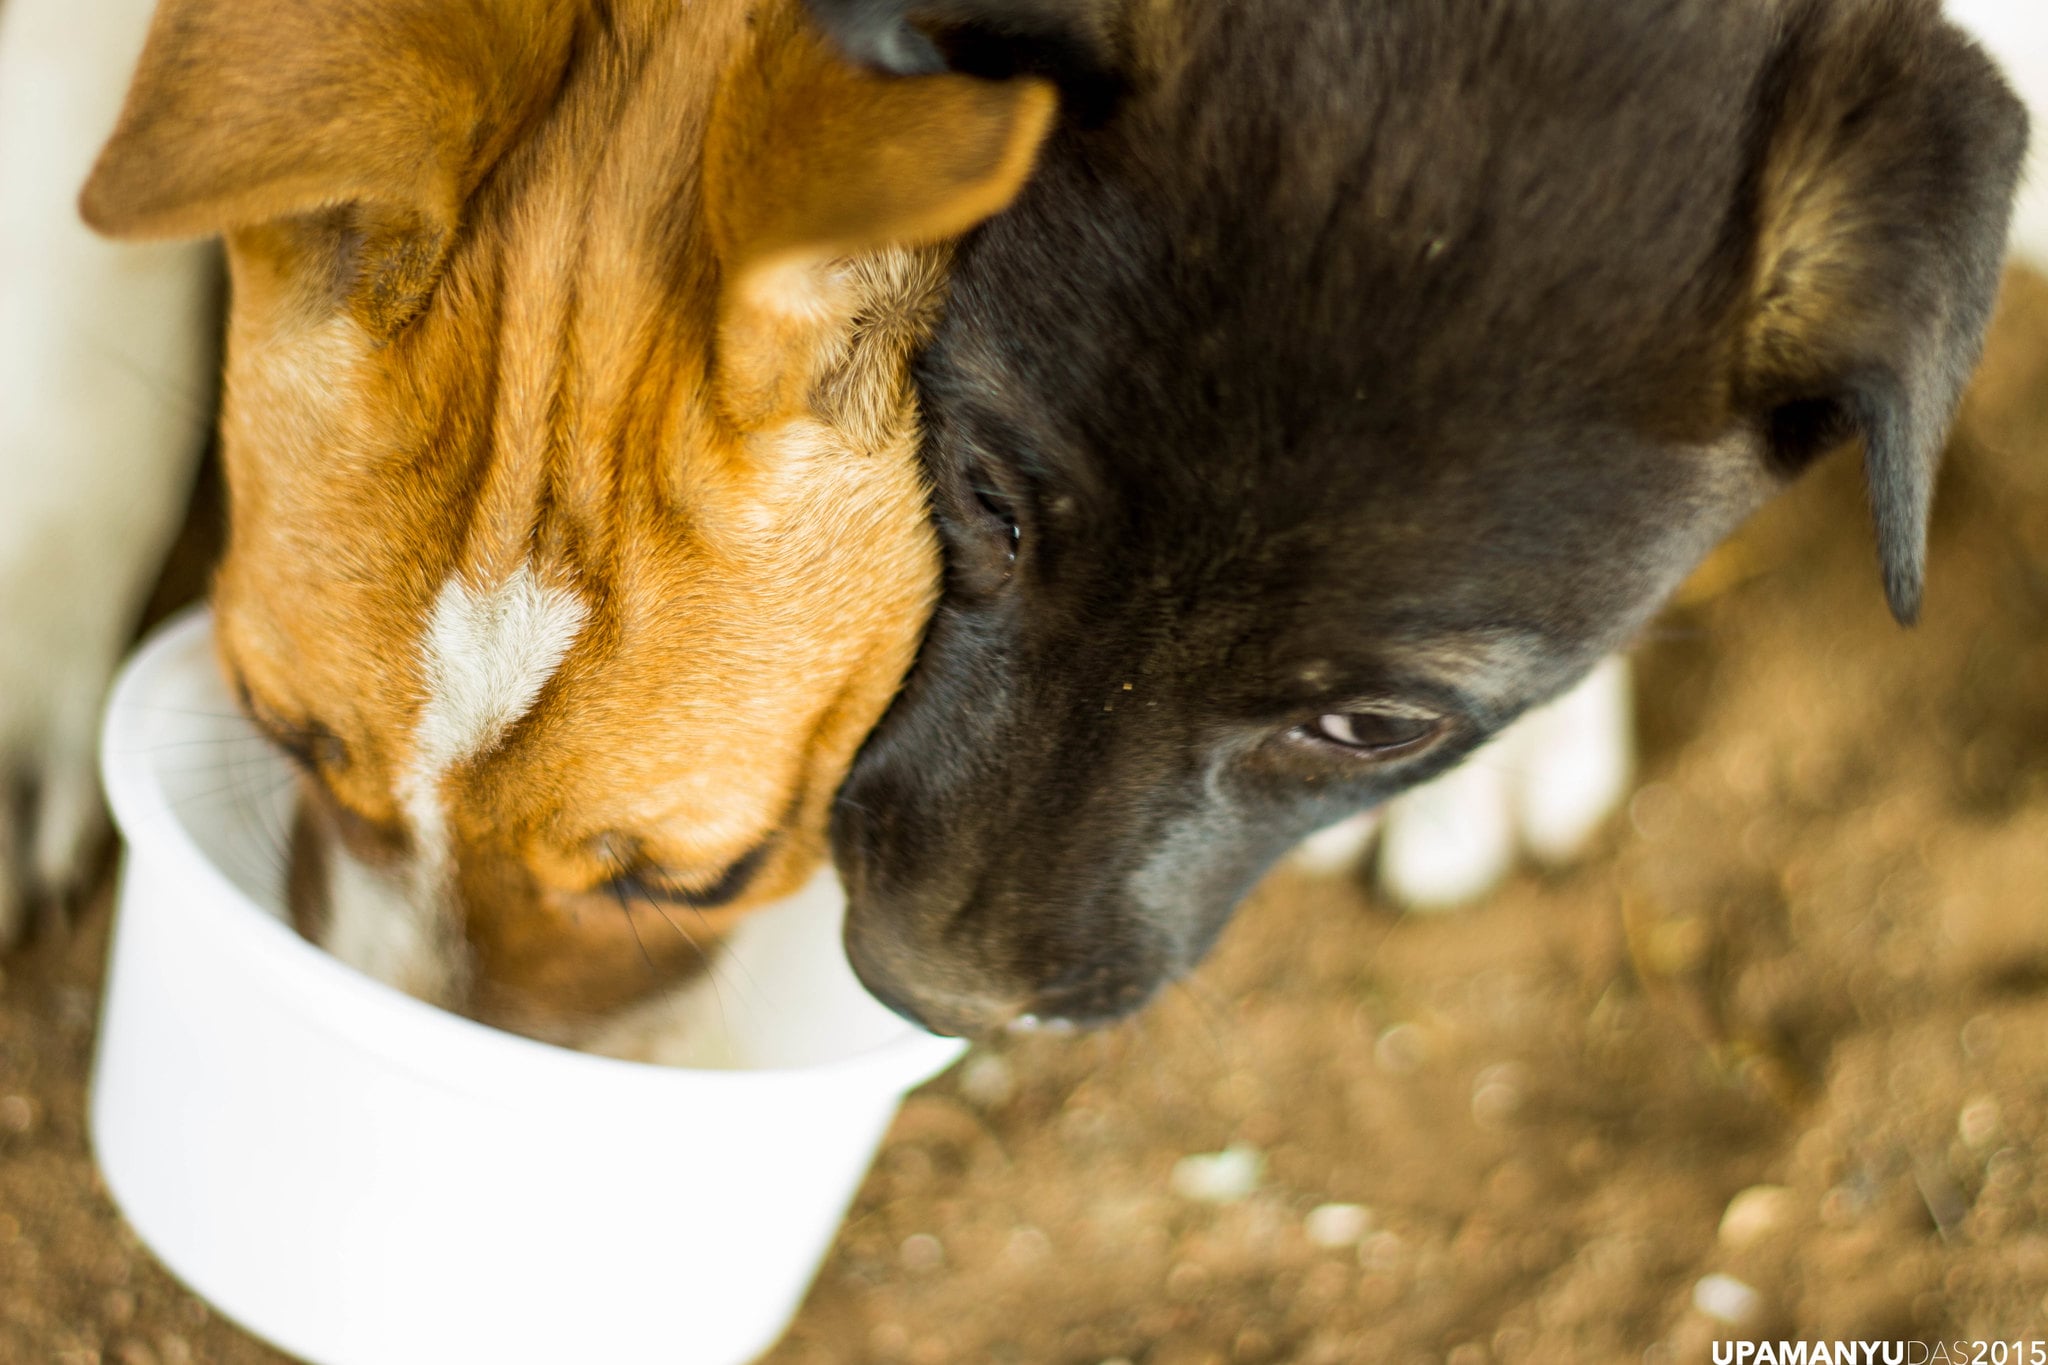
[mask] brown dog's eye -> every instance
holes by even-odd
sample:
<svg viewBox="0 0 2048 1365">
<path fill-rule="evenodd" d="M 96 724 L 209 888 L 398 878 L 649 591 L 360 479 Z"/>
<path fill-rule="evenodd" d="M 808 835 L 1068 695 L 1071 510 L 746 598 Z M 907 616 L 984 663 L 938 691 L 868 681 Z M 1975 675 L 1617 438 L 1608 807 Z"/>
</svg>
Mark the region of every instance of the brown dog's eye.
<svg viewBox="0 0 2048 1365">
<path fill-rule="evenodd" d="M 346 744 L 329 729 L 317 721 L 310 721 L 295 729 L 281 729 L 273 734 L 274 741 L 299 765 L 315 773 L 338 771 L 349 767 L 349 754 Z"/>
<path fill-rule="evenodd" d="M 350 756 L 346 743 L 325 725 L 315 719 L 294 723 L 286 721 L 256 701 L 244 687 L 240 691 L 243 710 L 269 741 L 304 771 L 314 776 L 343 770 L 349 766 Z"/>
<path fill-rule="evenodd" d="M 599 886 L 598 891 L 617 900 L 623 905 L 642 902 L 657 905 L 678 905 L 700 910 L 722 909 L 746 893 L 777 844 L 772 835 L 729 864 L 707 885 L 693 889 L 679 885 L 666 874 L 647 868 L 630 868 L 617 874 Z"/>
<path fill-rule="evenodd" d="M 1383 758 L 1405 755 L 1422 747 L 1442 732 L 1444 722 L 1438 717 L 1391 711 L 1360 710 L 1325 714 L 1302 728 L 1309 736 L 1322 742 L 1368 757 Z"/>
</svg>

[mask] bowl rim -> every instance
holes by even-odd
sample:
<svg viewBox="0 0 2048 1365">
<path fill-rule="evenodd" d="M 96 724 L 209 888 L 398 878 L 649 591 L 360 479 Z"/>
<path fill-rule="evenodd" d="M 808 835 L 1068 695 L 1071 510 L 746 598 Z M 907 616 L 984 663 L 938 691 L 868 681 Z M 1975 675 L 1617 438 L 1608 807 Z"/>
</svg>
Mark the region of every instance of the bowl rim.
<svg viewBox="0 0 2048 1365">
<path fill-rule="evenodd" d="M 338 961 L 257 904 L 202 852 L 166 793 L 151 742 L 151 697 L 165 675 L 201 650 L 213 667 L 211 611 L 202 604 L 175 616 L 153 630 L 122 667 L 106 705 L 101 734 L 101 778 L 125 851 L 115 930 L 131 890 L 125 873 L 140 854 L 158 875 L 174 875 L 190 889 L 179 899 L 204 933 L 235 955 L 237 977 L 303 1020 L 436 1086 L 527 1104 L 558 1106 L 567 1090 L 639 1091 L 647 1099 L 669 1098 L 669 1092 L 749 1092 L 802 1084 L 872 1085 L 886 1078 L 901 1092 L 941 1070 L 967 1048 L 965 1040 L 928 1034 L 905 1021 L 901 1037 L 817 1063 L 733 1069 L 675 1067 L 595 1055 L 492 1028 L 418 1000 Z"/>
</svg>

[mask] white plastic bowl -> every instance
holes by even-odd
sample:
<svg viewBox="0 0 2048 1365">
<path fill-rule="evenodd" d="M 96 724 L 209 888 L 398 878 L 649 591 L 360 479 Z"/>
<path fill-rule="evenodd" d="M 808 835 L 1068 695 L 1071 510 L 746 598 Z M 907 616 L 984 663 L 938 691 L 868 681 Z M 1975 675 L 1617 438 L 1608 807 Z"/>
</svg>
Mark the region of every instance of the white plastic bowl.
<svg viewBox="0 0 2048 1365">
<path fill-rule="evenodd" d="M 285 767 L 238 716 L 217 675 L 204 615 L 170 625 L 145 645 L 118 682 L 105 727 L 104 778 L 127 848 L 92 1095 L 93 1142 L 109 1189 L 137 1232 L 174 1273 L 243 1327 L 318 1365 L 572 1365 L 746 1362 L 772 1345 L 795 1310 L 904 1092 L 953 1060 L 962 1045 L 915 1031 L 867 997 L 845 964 L 838 940 L 843 898 L 830 876 L 742 924 L 718 973 L 730 1053 L 745 1069 L 681 1070 L 587 1056 L 488 1029 L 429 1007 L 354 972 L 302 940 L 281 918 L 282 844 L 290 785 Z"/>
</svg>

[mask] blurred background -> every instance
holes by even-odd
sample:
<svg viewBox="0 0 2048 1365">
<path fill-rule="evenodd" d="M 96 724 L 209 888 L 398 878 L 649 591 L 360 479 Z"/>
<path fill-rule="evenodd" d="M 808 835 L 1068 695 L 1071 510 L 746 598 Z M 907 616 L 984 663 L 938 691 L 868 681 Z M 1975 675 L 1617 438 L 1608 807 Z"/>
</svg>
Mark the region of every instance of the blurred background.
<svg viewBox="0 0 2048 1365">
<path fill-rule="evenodd" d="M 1643 758 L 1637 791 L 1588 859 L 1565 873 L 1525 874 L 1464 915 L 1404 918 L 1360 881 L 1281 868 L 1242 913 L 1210 967 L 1143 1017 L 1101 1035 L 1009 1039 L 983 1047 L 909 1101 L 775 1365 L 1308 1362 L 1706 1361 L 1717 1338 L 2048 1340 L 2048 280 L 2016 266 L 1944 473 L 1923 626 L 1896 629 L 1876 588 L 1857 469 L 1836 456 L 1717 555 L 1636 650 Z M 0 964 L 0 1363 L 247 1365 L 284 1360 L 220 1320 L 159 1270 L 120 1223 L 93 1173 L 84 1135 L 85 1084 L 107 921 L 104 891 L 71 936 L 42 939 Z M 2048 9 L 2037 0 L 1962 0 L 1949 7 L 1984 32 L 2048 111 Z M 215 502 L 203 491 L 191 532 L 158 597 L 159 615 L 203 586 Z M 2034 193 L 2021 217 L 2021 243 L 2048 261 L 2048 194 Z M 641 1135 L 635 1158 L 660 1161 L 659 1135 Z"/>
</svg>

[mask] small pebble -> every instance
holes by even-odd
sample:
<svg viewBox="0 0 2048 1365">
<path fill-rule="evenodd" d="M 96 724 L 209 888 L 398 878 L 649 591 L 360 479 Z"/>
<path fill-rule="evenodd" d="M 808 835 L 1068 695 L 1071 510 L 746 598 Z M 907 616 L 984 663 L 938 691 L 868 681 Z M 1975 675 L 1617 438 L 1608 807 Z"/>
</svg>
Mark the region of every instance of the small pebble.
<svg viewBox="0 0 2048 1365">
<path fill-rule="evenodd" d="M 1693 1306 L 1704 1315 L 1726 1325 L 1739 1327 L 1754 1321 L 1760 1312 L 1761 1299 L 1756 1290 L 1729 1275 L 1716 1273 L 1705 1276 L 1695 1283 L 1692 1298 Z"/>
<path fill-rule="evenodd" d="M 1851 1227 L 1865 1216 L 1870 1206 L 1869 1196 L 1860 1189 L 1847 1183 L 1833 1187 L 1823 1196 L 1819 1211 L 1820 1220 L 1825 1226 L 1838 1229 Z"/>
<path fill-rule="evenodd" d="M 1166 1278 L 1166 1291 L 1169 1298 L 1184 1302 L 1196 1302 L 1202 1300 L 1210 1284 L 1210 1275 L 1201 1265 L 1183 1261 L 1172 1266 Z"/>
<path fill-rule="evenodd" d="M 1042 1263 L 1050 1259 L 1053 1253 L 1051 1241 L 1043 1231 L 1033 1226 L 1020 1226 L 1011 1232 L 1005 1244 L 1004 1257 L 1018 1264 L 1031 1265 Z"/>
<path fill-rule="evenodd" d="M 1975 1061 L 1987 1058 L 1996 1051 L 1998 1040 L 1998 1027 L 1996 1021 L 1988 1015 L 1979 1014 L 1967 1021 L 1960 1032 L 1960 1044 L 1965 1055 Z"/>
<path fill-rule="evenodd" d="M 1402 1023 L 1391 1026 L 1380 1033 L 1374 1045 L 1374 1059 L 1381 1069 L 1393 1075 L 1404 1076 L 1413 1074 L 1423 1065 L 1427 1054 L 1426 1041 L 1420 1028 L 1410 1023 Z"/>
<path fill-rule="evenodd" d="M 1739 1250 L 1759 1243 L 1788 1226 L 1793 1219 L 1796 1197 L 1791 1189 L 1782 1186 L 1758 1185 L 1739 1192 L 1728 1204 L 1719 1225 L 1718 1236 L 1722 1244 L 1732 1250 Z"/>
<path fill-rule="evenodd" d="M 1520 1361 L 1529 1354 L 1534 1334 L 1526 1328 L 1514 1327 L 1504 1327 L 1493 1336 L 1492 1351 L 1494 1357 L 1504 1361 Z"/>
<path fill-rule="evenodd" d="M 943 1244 L 934 1235 L 919 1233 L 906 1238 L 900 1247 L 900 1258 L 905 1269 L 915 1273 L 928 1273 L 942 1268 L 946 1259 Z"/>
<path fill-rule="evenodd" d="M 1471 1103 L 1471 1111 L 1476 1122 L 1485 1127 L 1498 1127 L 1508 1123 L 1521 1108 L 1523 1101 L 1523 1070 L 1512 1062 L 1487 1067 L 1476 1077 Z"/>
<path fill-rule="evenodd" d="M 1406 1253 L 1405 1243 L 1399 1235 L 1391 1231 L 1382 1231 L 1365 1238 L 1360 1246 L 1359 1260 L 1362 1266 L 1373 1271 L 1386 1272 L 1400 1267 Z"/>
<path fill-rule="evenodd" d="M 1712 949 L 1712 935 L 1707 925 L 1697 918 L 1683 916 L 1661 919 L 1648 929 L 1640 944 L 1640 953 L 1650 971 L 1663 978 L 1684 976 L 1696 970 Z"/>
<path fill-rule="evenodd" d="M 1072 1021 L 1060 1018 L 1044 1018 L 1034 1015 L 1022 1015 L 1011 1021 L 1008 1027 L 1010 1032 L 1020 1034 L 1036 1034 L 1040 1033 L 1058 1035 L 1070 1034 L 1076 1030 L 1076 1026 Z"/>
<path fill-rule="evenodd" d="M 1960 1112 L 1958 1120 L 1958 1132 L 1964 1142 L 1974 1150 L 1983 1150 L 1992 1146 L 2000 1136 L 2001 1118 L 1998 1102 L 1990 1096 L 1978 1096 L 1967 1102 Z"/>
<path fill-rule="evenodd" d="M 1359 1242 L 1371 1225 L 1371 1212 L 1358 1204 L 1331 1203 L 1319 1206 L 1310 1211 L 1303 1225 L 1309 1241 L 1316 1246 L 1328 1249 L 1339 1249 L 1352 1246 Z"/>
<path fill-rule="evenodd" d="M 1648 840 L 1658 840 L 1672 833 L 1680 821 L 1679 800 L 1667 783 L 1653 782 L 1642 786 L 1630 801 L 1627 809 L 1628 819 L 1638 834 Z"/>
<path fill-rule="evenodd" d="M 23 1095 L 11 1094 L 0 1098 L 0 1130 L 17 1135 L 26 1135 L 34 1128 L 36 1120 L 36 1109 L 33 1101 Z"/>
<path fill-rule="evenodd" d="M 970 1101 L 983 1108 L 996 1108 L 1006 1103 L 1014 1095 L 1016 1087 L 1012 1068 L 1002 1056 L 991 1052 L 979 1052 L 970 1058 L 962 1069 L 959 1082 L 961 1093 Z"/>
<path fill-rule="evenodd" d="M 1216 1204 L 1234 1203 L 1251 1195 L 1258 1187 L 1263 1176 L 1264 1158 L 1258 1149 L 1243 1143 L 1233 1143 L 1221 1152 L 1188 1156 L 1177 1162 L 1172 1173 L 1171 1186 L 1174 1192 L 1187 1199 Z"/>
</svg>

